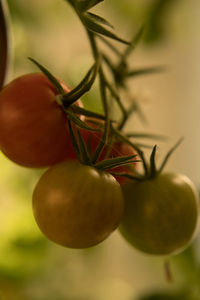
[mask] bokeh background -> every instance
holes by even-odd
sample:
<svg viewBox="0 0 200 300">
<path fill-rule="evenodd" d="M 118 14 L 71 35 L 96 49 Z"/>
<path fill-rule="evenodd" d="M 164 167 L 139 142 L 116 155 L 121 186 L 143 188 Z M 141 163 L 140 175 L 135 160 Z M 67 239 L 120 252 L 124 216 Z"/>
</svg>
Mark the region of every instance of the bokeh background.
<svg viewBox="0 0 200 300">
<path fill-rule="evenodd" d="M 31 197 L 34 186 L 43 170 L 26 169 L 11 162 L 0 153 L 0 274 L 0 299 L 13 300 L 171 300 L 200 300 L 199 236 L 196 238 L 191 247 L 182 253 L 170 259 L 173 278 L 173 282 L 168 283 L 164 268 L 165 258 L 152 257 L 141 253 L 130 247 L 117 232 L 100 245 L 86 250 L 71 250 L 56 245 L 45 239 L 38 229 L 32 216 Z M 166 170 L 184 173 L 192 179 L 198 188 L 200 187 L 200 165 L 199 161 L 200 145 L 199 138 L 200 120 L 199 116 L 200 106 L 199 95 L 200 61 L 199 57 L 200 43 L 199 29 L 200 23 L 200 2 L 196 0 L 106 0 L 94 10 L 111 21 L 119 35 L 129 40 L 142 24 L 147 24 L 144 37 L 130 58 L 130 65 L 134 68 L 156 65 L 163 65 L 167 67 L 165 73 L 138 77 L 132 80 L 131 89 L 133 94 L 138 100 L 147 122 L 139 120 L 137 114 L 127 126 L 132 130 L 162 134 L 170 137 L 164 142 L 158 142 L 158 161 L 163 158 L 166 152 L 181 136 L 185 139 L 167 163 Z M 88 41 L 84 29 L 69 5 L 63 0 L 9 0 L 5 2 L 9 9 L 10 45 L 10 62 L 7 82 L 20 75 L 38 70 L 26 57 L 33 57 L 55 74 L 73 88 L 82 79 L 92 62 L 92 58 Z M 95 88 L 83 99 L 87 108 L 95 109 L 94 102 L 99 96 Z M 156 141 L 147 141 L 153 145 Z"/>
</svg>

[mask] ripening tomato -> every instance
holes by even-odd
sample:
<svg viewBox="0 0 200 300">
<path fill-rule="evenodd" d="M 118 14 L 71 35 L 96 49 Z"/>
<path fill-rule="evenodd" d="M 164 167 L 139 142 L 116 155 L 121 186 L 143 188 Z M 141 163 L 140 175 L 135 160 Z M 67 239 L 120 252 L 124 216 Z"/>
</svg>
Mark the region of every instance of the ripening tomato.
<svg viewBox="0 0 200 300">
<path fill-rule="evenodd" d="M 67 122 L 67 118 L 65 113 L 55 100 L 57 93 L 56 89 L 46 77 L 46 76 L 40 73 L 22 75 L 11 82 L 1 90 L 0 95 L 0 148 L 7 157 L 18 164 L 29 167 L 45 167 L 62 161 L 66 158 L 73 158 L 75 155 L 70 138 Z M 69 88 L 62 84 L 65 91 L 69 93 Z"/>
<path fill-rule="evenodd" d="M 97 161 L 101 161 L 106 159 L 119 157 L 122 156 L 127 156 L 136 155 L 136 152 L 131 145 L 128 144 L 117 140 L 114 140 L 111 147 L 109 145 L 104 147 L 104 148 Z M 84 131 L 83 132 L 83 137 L 86 144 L 92 154 L 94 154 L 100 141 L 101 140 L 103 135 L 103 131 L 102 130 L 98 132 Z M 134 169 L 135 167 L 136 169 L 136 163 L 132 163 L 134 164 L 121 166 L 108 170 L 106 171 L 112 171 L 116 173 L 131 173 L 130 166 Z M 126 179 L 128 178 L 124 177 L 115 175 L 116 180 L 121 184 L 128 180 Z M 96 125 L 87 121 L 87 123 L 91 126 L 98 128 Z M 101 128 L 99 126 L 99 129 L 103 129 Z"/>
<path fill-rule="evenodd" d="M 75 161 L 66 161 L 50 167 L 42 176 L 37 184 L 33 194 L 33 210 L 36 221 L 39 227 L 46 237 L 54 242 L 66 247 L 75 248 L 85 248 L 93 246 L 101 242 L 109 236 L 118 226 L 122 216 L 124 203 L 121 188 L 119 184 L 112 175 L 96 169 L 90 166 L 83 165 Z"/>
<path fill-rule="evenodd" d="M 123 237 L 134 247 L 146 253 L 158 255 L 175 254 L 183 250 L 191 241 L 198 226 L 199 208 L 199 203 L 198 194 L 194 185 L 186 176 L 172 173 L 167 173 L 158 175 L 152 179 L 140 182 L 130 181 L 125 184 L 122 188 L 125 201 L 125 209 L 123 218 L 120 227 L 120 231 Z"/>
</svg>

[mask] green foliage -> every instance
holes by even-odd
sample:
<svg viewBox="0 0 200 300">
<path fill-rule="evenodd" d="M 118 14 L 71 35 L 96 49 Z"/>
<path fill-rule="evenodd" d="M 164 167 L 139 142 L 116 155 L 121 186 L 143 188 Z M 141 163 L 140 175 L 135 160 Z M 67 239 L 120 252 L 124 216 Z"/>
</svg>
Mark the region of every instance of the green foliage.
<svg viewBox="0 0 200 300">
<path fill-rule="evenodd" d="M 146 23 L 146 31 L 144 39 L 145 42 L 149 44 L 158 43 L 164 39 L 165 38 L 167 29 L 166 28 L 166 20 L 172 6 L 175 4 L 176 0 L 154 0 L 147 10 Z"/>
</svg>

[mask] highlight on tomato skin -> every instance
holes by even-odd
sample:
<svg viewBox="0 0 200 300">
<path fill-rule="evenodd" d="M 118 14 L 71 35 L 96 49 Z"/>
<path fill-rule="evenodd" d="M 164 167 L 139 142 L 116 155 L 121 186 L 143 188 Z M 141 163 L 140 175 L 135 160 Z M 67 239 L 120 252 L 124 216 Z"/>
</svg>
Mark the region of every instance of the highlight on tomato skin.
<svg viewBox="0 0 200 300">
<path fill-rule="evenodd" d="M 84 165 L 75 160 L 73 161 L 66 161 L 55 165 L 49 168 L 42 176 L 34 189 L 32 201 L 34 217 L 40 229 L 47 238 L 56 243 L 63 246 L 78 249 L 91 247 L 96 245 L 105 240 L 118 226 L 121 220 L 124 206 L 124 202 L 120 185 L 113 176 L 108 173 L 98 170 L 90 166 Z"/>
<path fill-rule="evenodd" d="M 59 162 L 67 158 L 75 158 L 75 153 L 71 141 L 67 123 L 67 117 L 65 113 L 55 100 L 57 93 L 55 88 L 43 73 L 32 73 L 18 77 L 4 87 L 0 92 L 0 150 L 11 160 L 22 166 L 31 167 L 46 167 Z M 69 88 L 65 85 L 61 83 L 66 93 L 69 92 Z"/>
<path fill-rule="evenodd" d="M 124 214 L 119 228 L 122 236 L 135 248 L 147 254 L 160 255 L 171 255 L 179 253 L 187 247 L 193 239 L 199 228 L 199 198 L 196 188 L 189 178 L 182 174 L 166 173 L 161 173 L 152 179 L 146 180 L 140 182 L 130 181 L 123 185 L 122 187 L 125 204 Z"/>
</svg>

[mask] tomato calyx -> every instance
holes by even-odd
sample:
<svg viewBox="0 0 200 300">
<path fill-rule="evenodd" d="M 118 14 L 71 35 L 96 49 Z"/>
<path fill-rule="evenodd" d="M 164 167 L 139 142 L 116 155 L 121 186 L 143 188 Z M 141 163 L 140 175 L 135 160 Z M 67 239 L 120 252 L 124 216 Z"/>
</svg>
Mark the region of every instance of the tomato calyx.
<svg viewBox="0 0 200 300">
<path fill-rule="evenodd" d="M 29 60 L 33 62 L 44 74 L 50 81 L 58 92 L 57 99 L 56 99 L 59 105 L 63 106 L 64 108 L 68 108 L 71 104 L 75 103 L 78 99 L 91 89 L 92 86 L 94 82 L 99 69 L 100 63 L 100 55 L 95 62 L 91 67 L 79 84 L 73 89 L 67 93 L 64 90 L 62 86 L 59 81 L 55 78 L 53 74 L 49 71 L 42 65 L 34 59 L 29 57 Z"/>
<path fill-rule="evenodd" d="M 134 175 L 123 173 L 118 173 L 117 175 L 120 176 L 127 177 L 127 178 L 132 180 L 141 181 L 150 180 L 154 178 L 160 174 L 164 168 L 168 160 L 171 155 L 180 144 L 181 143 L 183 139 L 181 137 L 176 144 L 170 148 L 170 149 L 165 156 L 159 168 L 158 169 L 156 165 L 156 161 L 155 156 L 156 158 L 157 145 L 154 145 L 154 146 L 151 153 L 149 162 L 148 164 L 143 154 L 143 151 L 139 150 L 140 158 L 142 154 L 142 158 L 141 160 L 143 164 L 144 172 L 144 174 L 139 174 L 132 176 Z M 110 173 L 113 175 L 115 175 L 117 174 L 114 172 Z"/>
<path fill-rule="evenodd" d="M 99 69 L 100 63 L 100 55 L 93 65 L 89 70 L 85 76 L 81 81 L 75 88 L 70 91 L 66 93 L 61 84 L 52 73 L 48 70 L 42 65 L 34 59 L 29 57 L 29 60 L 35 64 L 49 80 L 53 85 L 58 93 L 55 98 L 57 103 L 63 110 L 67 115 L 70 120 L 71 120 L 79 127 L 88 130 L 95 131 L 97 130 L 93 128 L 84 123 L 77 115 L 79 114 L 105 120 L 104 116 L 97 113 L 94 113 L 83 108 L 73 104 L 80 99 L 80 97 L 90 90 L 94 82 Z"/>
<path fill-rule="evenodd" d="M 68 107 L 75 102 L 82 96 L 91 89 L 92 86 L 94 82 L 99 69 L 101 59 L 99 55 L 97 59 L 95 62 L 89 70 L 85 76 L 77 86 L 68 93 L 63 95 L 62 94 L 62 98 L 63 106 L 67 108 Z"/>
<path fill-rule="evenodd" d="M 80 131 L 77 127 L 73 128 L 71 121 L 69 120 L 68 122 L 69 130 L 73 146 L 75 150 L 77 156 L 80 162 L 83 164 L 92 166 L 97 169 L 104 170 L 112 169 L 121 166 L 134 163 L 141 161 L 137 159 L 134 159 L 138 156 L 137 155 L 133 155 L 123 156 L 112 158 L 108 158 L 98 162 L 91 156 L 88 150 L 88 148 L 82 136 Z"/>
<path fill-rule="evenodd" d="M 103 73 L 100 69 L 100 53 L 96 58 L 95 62 L 89 70 L 81 82 L 71 91 L 66 93 L 63 88 L 60 82 L 43 66 L 35 60 L 33 58 L 29 58 L 43 73 L 50 81 L 53 85 L 57 91 L 56 100 L 58 104 L 66 114 L 69 121 L 68 124 L 71 136 L 71 138 L 76 154 L 78 158 L 83 164 L 90 165 L 98 169 L 107 170 L 111 168 L 114 168 L 135 162 L 139 162 L 135 159 L 136 155 L 131 155 L 120 157 L 116 157 L 108 159 L 98 162 L 98 158 L 108 141 L 109 136 L 111 127 L 114 121 L 110 119 L 108 106 L 107 101 L 106 89 L 109 85 Z M 96 77 L 97 73 L 99 73 L 101 89 L 101 94 L 103 102 L 104 108 L 105 116 L 100 114 L 89 111 L 79 106 L 75 103 L 82 95 L 89 91 L 93 84 Z M 93 157 L 90 157 L 88 153 L 87 148 L 81 135 L 79 128 L 82 129 L 95 132 L 100 130 L 89 125 L 79 116 L 81 115 L 105 121 L 102 139 L 98 145 Z M 115 93 L 113 89 L 112 90 L 110 86 L 109 90 Z M 76 132 L 74 135 L 74 130 L 76 127 Z M 73 124 L 72 126 L 71 121 Z"/>
</svg>

